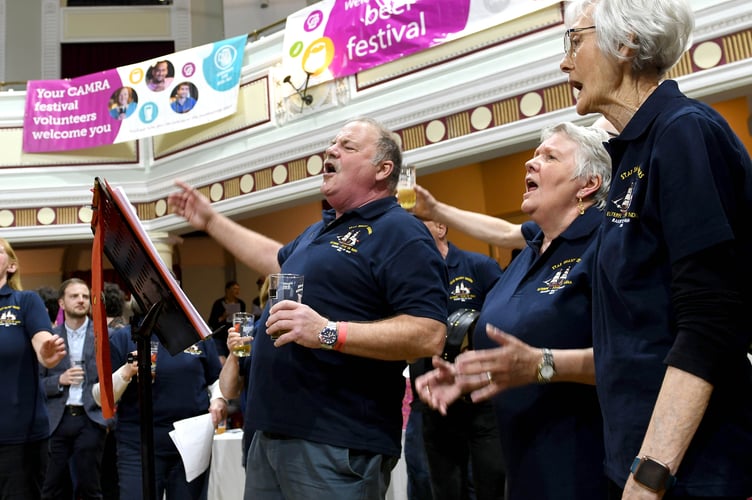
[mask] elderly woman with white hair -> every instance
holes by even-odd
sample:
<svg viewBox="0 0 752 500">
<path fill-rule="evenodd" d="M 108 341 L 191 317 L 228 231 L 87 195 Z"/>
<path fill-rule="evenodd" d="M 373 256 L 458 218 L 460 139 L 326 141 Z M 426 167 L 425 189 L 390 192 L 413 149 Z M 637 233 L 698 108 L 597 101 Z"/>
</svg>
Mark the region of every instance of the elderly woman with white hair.
<svg viewBox="0 0 752 500">
<path fill-rule="evenodd" d="M 611 163 L 603 144 L 608 136 L 604 130 L 564 123 L 545 129 L 532 159 L 526 162 L 525 190 L 521 208 L 537 225 L 519 225 L 477 214 L 461 217 L 458 210 L 437 202 L 424 189 L 419 190 L 416 214 L 454 221 L 453 228 L 476 234 L 479 227 L 493 227 L 505 237 L 489 238 L 512 247 L 522 239 L 523 251 L 515 257 L 486 298 L 474 332 L 474 350 L 460 354 L 452 365 L 434 357 L 434 370 L 416 379 L 416 390 L 422 400 L 442 412 L 463 393 L 470 393 L 473 403 L 493 397 L 504 459 L 507 467 L 507 500 L 551 499 L 562 500 L 604 499 L 606 492 L 606 479 L 602 472 L 603 454 L 603 432 L 596 392 L 592 342 L 591 280 L 594 243 L 601 221 L 611 175 Z"/>
<path fill-rule="evenodd" d="M 752 370 L 746 355 L 751 336 L 748 316 L 752 301 L 751 283 L 752 227 L 746 219 L 752 211 L 752 164 L 747 150 L 726 122 L 715 110 L 680 93 L 677 83 L 664 77 L 690 46 L 694 26 L 693 11 L 686 0 L 575 0 L 566 6 L 565 54 L 560 66 L 577 92 L 576 110 L 579 114 L 602 113 L 620 133 L 609 144 L 614 173 L 603 225 L 599 233 L 593 287 L 593 324 L 596 385 L 604 417 L 606 473 L 611 482 L 610 498 L 706 498 L 745 499 L 752 496 Z"/>
</svg>

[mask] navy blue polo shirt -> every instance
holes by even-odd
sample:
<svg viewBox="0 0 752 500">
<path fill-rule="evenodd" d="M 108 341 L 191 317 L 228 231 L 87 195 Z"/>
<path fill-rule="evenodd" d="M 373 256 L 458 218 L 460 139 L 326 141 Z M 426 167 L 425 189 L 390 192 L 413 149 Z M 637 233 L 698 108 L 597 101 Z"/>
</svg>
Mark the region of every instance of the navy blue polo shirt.
<svg viewBox="0 0 752 500">
<path fill-rule="evenodd" d="M 497 262 L 489 256 L 478 253 L 461 250 L 450 242 L 448 242 L 449 250 L 445 259 L 449 277 L 449 293 L 448 316 L 458 309 L 466 308 L 480 311 L 482 307 L 486 296 L 502 275 L 502 271 Z M 431 358 L 422 358 L 410 364 L 410 375 L 412 391 L 415 395 L 415 381 L 417 377 L 433 369 Z M 425 410 L 428 406 L 419 398 L 413 398 L 410 408 L 418 410 Z"/>
<path fill-rule="evenodd" d="M 282 272 L 303 274 L 305 278 L 302 302 L 332 321 L 372 322 L 403 314 L 447 321 L 447 280 L 446 267 L 429 232 L 422 222 L 398 206 L 395 197 L 386 197 L 346 213 L 336 219 L 333 210 L 325 211 L 323 221 L 313 224 L 291 243 L 281 249 L 278 256 Z M 310 349 L 293 343 L 276 349 L 263 328 L 269 313 L 267 306 L 260 321 L 261 327 L 255 336 L 246 416 L 253 428 L 337 446 L 396 456 L 400 455 L 402 419 L 401 407 L 405 384 L 403 374 L 405 361 L 385 361 L 354 356 L 334 351 Z"/>
<path fill-rule="evenodd" d="M 47 331 L 51 333 L 51 324 L 42 299 L 34 291 L 15 291 L 6 284 L 0 289 L 0 340 L 2 344 L 0 351 L 0 377 L 7 382 L 0 393 L 0 445 L 28 443 L 46 439 L 49 435 L 49 423 L 44 394 L 40 384 L 39 374 L 40 370 L 36 354 L 31 342 L 32 335 L 40 331 Z"/>
<path fill-rule="evenodd" d="M 604 415 L 607 475 L 619 485 L 625 485 L 632 459 L 638 455 L 666 369 L 666 361 L 676 338 L 676 322 L 671 300 L 671 265 L 678 260 L 724 242 L 734 241 L 739 251 L 739 271 L 749 284 L 750 272 L 747 260 L 752 253 L 752 235 L 748 218 L 752 210 L 752 168 L 748 153 L 721 116 L 708 106 L 683 96 L 674 81 L 665 81 L 644 103 L 618 138 L 612 139 L 609 146 L 615 169 L 598 249 L 594 280 L 594 343 L 598 391 Z M 713 496 L 748 495 L 752 489 L 752 378 L 746 354 L 741 349 L 719 362 L 742 375 L 732 385 L 715 387 L 708 410 L 677 473 L 678 481 L 672 492 L 677 495 Z M 728 335 L 750 335 L 748 323 Z M 752 307 L 749 291 L 743 291 L 747 305 Z"/>
<path fill-rule="evenodd" d="M 160 342 L 157 354 L 156 376 L 152 385 L 153 411 L 154 427 L 162 432 L 172 430 L 175 421 L 200 415 L 208 412 L 210 402 L 207 387 L 219 377 L 221 366 L 214 342 L 209 339 L 198 343 L 172 356 Z M 138 434 L 137 428 L 140 424 L 140 413 L 138 397 L 138 385 L 135 378 L 124 392 L 118 404 L 117 415 L 117 431 Z M 115 370 L 126 362 L 127 354 L 137 349 L 132 339 L 130 325 L 110 332 L 111 363 Z M 157 340 L 157 335 L 152 335 L 151 340 Z"/>
<path fill-rule="evenodd" d="M 482 308 L 486 295 L 493 287 L 502 275 L 502 271 L 497 262 L 489 256 L 459 249 L 451 243 L 448 243 L 449 249 L 445 260 L 449 276 L 449 301 L 448 310 L 449 314 L 461 308 L 468 308 L 478 310 Z"/>
<path fill-rule="evenodd" d="M 508 500 L 547 498 L 575 500 L 605 497 L 605 478 L 602 474 L 603 450 L 601 418 L 595 388 L 587 385 L 570 383 L 553 383 L 545 385 L 533 384 L 504 391 L 493 399 L 507 468 Z M 591 273 L 595 238 L 603 213 L 591 207 L 554 240 L 543 254 L 538 253 L 544 236 L 540 231 L 512 261 L 497 284 L 487 296 L 475 330 L 475 349 L 486 349 L 500 347 L 486 335 L 486 325 L 491 324 L 534 347 L 558 349 L 586 348 L 592 346 L 591 327 Z"/>
</svg>

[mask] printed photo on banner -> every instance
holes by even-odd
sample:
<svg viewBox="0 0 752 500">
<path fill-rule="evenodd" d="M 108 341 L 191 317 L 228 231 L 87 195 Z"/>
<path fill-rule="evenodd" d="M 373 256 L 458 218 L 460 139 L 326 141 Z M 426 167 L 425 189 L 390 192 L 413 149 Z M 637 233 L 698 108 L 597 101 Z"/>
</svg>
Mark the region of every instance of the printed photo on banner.
<svg viewBox="0 0 752 500">
<path fill-rule="evenodd" d="M 197 103 L 198 95 L 198 90 L 194 84 L 188 81 L 184 81 L 177 84 L 171 92 L 171 108 L 176 113 L 186 113 L 192 110 Z"/>
<path fill-rule="evenodd" d="M 24 117 L 23 150 L 30 153 L 60 151 L 96 147 L 172 132 L 208 123 L 236 113 L 242 65 L 247 37 L 243 35 L 131 65 L 66 80 L 41 80 L 28 82 Z"/>
<path fill-rule="evenodd" d="M 138 97 L 134 89 L 130 87 L 120 87 L 111 95 L 109 102 L 109 112 L 111 117 L 116 120 L 122 120 L 132 115 L 136 108 L 138 103 Z"/>
<path fill-rule="evenodd" d="M 150 66 L 146 72 L 147 87 L 152 91 L 157 92 L 163 91 L 170 86 L 175 74 L 174 68 L 171 62 L 167 60 L 160 60 Z"/>
</svg>

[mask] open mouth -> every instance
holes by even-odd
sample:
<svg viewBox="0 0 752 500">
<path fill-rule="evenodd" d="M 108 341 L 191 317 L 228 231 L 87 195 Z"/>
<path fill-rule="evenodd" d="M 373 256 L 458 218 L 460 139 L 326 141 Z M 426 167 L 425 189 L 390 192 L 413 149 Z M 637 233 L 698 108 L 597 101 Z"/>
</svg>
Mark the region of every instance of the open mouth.
<svg viewBox="0 0 752 500">
<path fill-rule="evenodd" d="M 579 94 L 581 91 L 583 87 L 582 83 L 575 81 L 570 81 L 570 85 L 572 86 L 573 90 L 573 94 L 575 98 L 578 98 Z"/>
<path fill-rule="evenodd" d="M 537 183 L 528 178 L 525 180 L 526 184 L 526 188 L 528 192 L 536 190 L 538 187 Z"/>
<path fill-rule="evenodd" d="M 324 165 L 324 173 L 328 174 L 332 174 L 336 173 L 336 169 L 333 163 L 329 162 L 325 162 Z"/>
</svg>

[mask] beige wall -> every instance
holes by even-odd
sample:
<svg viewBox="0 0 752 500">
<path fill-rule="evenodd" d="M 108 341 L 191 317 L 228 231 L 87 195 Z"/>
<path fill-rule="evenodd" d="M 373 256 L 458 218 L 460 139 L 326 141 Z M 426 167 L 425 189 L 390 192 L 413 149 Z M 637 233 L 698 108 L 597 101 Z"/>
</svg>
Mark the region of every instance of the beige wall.
<svg viewBox="0 0 752 500">
<path fill-rule="evenodd" d="M 195 47 L 227 38 L 224 34 L 223 13 L 223 4 L 222 0 L 190 0 L 191 18 L 191 45 Z"/>
<path fill-rule="evenodd" d="M 713 107 L 724 116 L 744 144 L 748 152 L 752 152 L 752 137 L 750 128 L 752 125 L 752 117 L 750 117 L 750 108 L 747 97 L 742 97 L 713 104 Z"/>
<path fill-rule="evenodd" d="M 24 81 L 42 78 L 41 21 L 41 0 L 12 0 L 5 2 L 6 10 L 6 19 L 0 21 L 5 24 L 6 36 L 4 49 L 5 55 L 4 81 Z"/>
<path fill-rule="evenodd" d="M 22 283 L 24 289 L 35 289 L 46 285 L 56 287 L 61 283 L 62 264 L 64 248 L 58 247 L 49 247 L 51 248 L 27 249 L 14 249 L 19 260 Z"/>
</svg>

